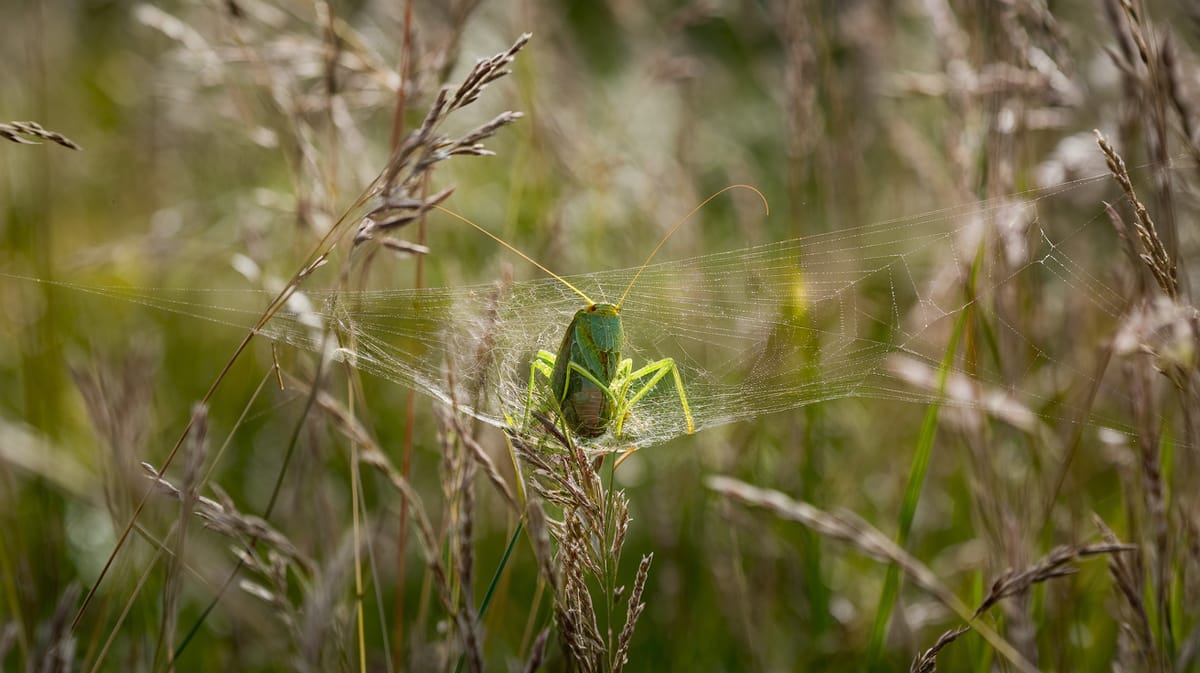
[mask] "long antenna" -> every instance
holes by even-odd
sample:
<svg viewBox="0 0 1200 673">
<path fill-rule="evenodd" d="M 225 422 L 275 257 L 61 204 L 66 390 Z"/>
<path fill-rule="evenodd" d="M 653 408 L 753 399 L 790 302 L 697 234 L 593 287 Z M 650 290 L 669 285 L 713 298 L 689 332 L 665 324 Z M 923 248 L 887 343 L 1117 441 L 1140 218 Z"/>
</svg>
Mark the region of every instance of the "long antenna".
<svg viewBox="0 0 1200 673">
<path fill-rule="evenodd" d="M 466 217 L 444 207 L 440 206 L 433 206 L 437 209 L 473 227 L 532 264 L 539 269 L 561 282 L 579 295 L 590 305 L 595 305 L 594 301 L 578 288 L 560 276 L 533 259 L 515 247 Z"/>
<path fill-rule="evenodd" d="M 644 270 L 670 237 L 688 220 L 711 201 L 722 194 L 733 189 L 740 188 L 750 190 L 762 200 L 766 214 L 769 215 L 769 203 L 761 191 L 751 185 L 743 184 L 734 184 L 723 188 L 708 197 L 694 208 L 685 216 L 673 225 L 652 251 L 640 267 L 630 282 L 617 305 L 618 311 L 626 297 Z"/>
</svg>

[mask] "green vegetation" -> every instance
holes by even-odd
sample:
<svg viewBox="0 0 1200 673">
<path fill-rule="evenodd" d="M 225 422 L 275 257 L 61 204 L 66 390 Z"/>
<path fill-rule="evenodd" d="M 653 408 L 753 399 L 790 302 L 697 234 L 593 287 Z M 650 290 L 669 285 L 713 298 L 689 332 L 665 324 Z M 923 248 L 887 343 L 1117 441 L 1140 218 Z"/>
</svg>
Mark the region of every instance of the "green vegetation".
<svg viewBox="0 0 1200 673">
<path fill-rule="evenodd" d="M 1200 19 L 1171 4 L 1108 0 L 1062 8 L 1040 2 L 436 3 L 241 1 L 137 4 L 15 1 L 0 28 L 0 459 L 0 670 L 21 671 L 935 670 L 1200 670 L 1200 314 L 1196 310 L 1200 159 Z M 621 307 L 621 354 L 633 367 L 673 361 L 616 396 L 583 432 L 556 417 L 530 367 L 538 352 L 557 349 L 582 296 Z M 461 221 L 467 218 L 579 288 L 574 291 Z M 673 231 L 644 272 L 637 266 Z"/>
</svg>

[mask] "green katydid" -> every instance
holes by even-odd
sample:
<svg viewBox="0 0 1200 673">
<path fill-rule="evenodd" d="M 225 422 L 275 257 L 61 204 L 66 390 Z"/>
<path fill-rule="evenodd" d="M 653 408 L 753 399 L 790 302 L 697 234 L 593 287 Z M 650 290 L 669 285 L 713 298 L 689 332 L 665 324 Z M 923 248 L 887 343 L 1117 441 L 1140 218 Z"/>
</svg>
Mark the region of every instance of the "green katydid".
<svg viewBox="0 0 1200 673">
<path fill-rule="evenodd" d="M 531 365 L 525 415 L 526 423 L 532 410 L 534 393 L 539 375 L 548 381 L 553 407 L 569 430 L 578 437 L 593 438 L 603 435 L 615 421 L 614 435 L 620 437 L 626 419 L 635 405 L 669 374 L 673 379 L 688 433 L 694 432 L 695 426 L 681 376 L 672 358 L 663 358 L 634 370 L 631 358 L 621 359 L 624 334 L 620 308 L 639 277 L 670 237 L 703 206 L 724 192 L 736 188 L 749 189 L 759 196 L 770 212 L 765 197 L 754 187 L 740 184 L 729 186 L 711 195 L 671 227 L 640 266 L 616 304 L 594 301 L 578 288 L 507 242 L 466 218 L 446 209 L 441 210 L 472 226 L 565 285 L 583 298 L 587 305 L 576 312 L 565 333 L 557 354 L 542 349 L 534 357 Z"/>
</svg>

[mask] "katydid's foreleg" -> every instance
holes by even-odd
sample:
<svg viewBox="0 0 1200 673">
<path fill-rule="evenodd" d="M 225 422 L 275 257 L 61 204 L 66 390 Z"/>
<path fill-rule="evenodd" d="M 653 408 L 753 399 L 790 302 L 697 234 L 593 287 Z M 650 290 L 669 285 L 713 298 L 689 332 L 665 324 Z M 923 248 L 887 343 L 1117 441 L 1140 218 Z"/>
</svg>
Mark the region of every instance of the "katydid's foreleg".
<svg viewBox="0 0 1200 673">
<path fill-rule="evenodd" d="M 666 358 L 647 365 L 628 374 L 623 386 L 626 391 L 631 387 L 632 382 L 648 377 L 650 379 L 620 406 L 615 434 L 620 435 L 625 415 L 639 401 L 648 394 L 661 379 L 665 377 L 668 372 L 672 374 L 676 388 L 685 417 L 688 434 L 694 433 L 694 422 L 678 369 L 673 359 Z"/>
<path fill-rule="evenodd" d="M 548 382 L 551 378 L 556 358 L 554 354 L 545 350 L 539 350 L 531 361 L 529 381 L 523 423 L 523 427 L 528 428 L 531 415 L 537 374 L 540 373 Z"/>
</svg>

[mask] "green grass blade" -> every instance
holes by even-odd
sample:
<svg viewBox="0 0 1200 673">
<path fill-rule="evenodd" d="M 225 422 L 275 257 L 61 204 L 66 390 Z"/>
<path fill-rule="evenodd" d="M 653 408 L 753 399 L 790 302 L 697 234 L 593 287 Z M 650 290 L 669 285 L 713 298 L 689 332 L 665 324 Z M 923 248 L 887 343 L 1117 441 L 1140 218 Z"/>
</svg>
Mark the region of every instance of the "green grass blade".
<svg viewBox="0 0 1200 673">
<path fill-rule="evenodd" d="M 957 318 L 938 372 L 937 396 L 928 408 L 922 423 L 902 504 L 896 543 L 902 548 L 906 547 L 936 438 L 941 399 L 951 372 L 959 341 L 972 312 L 963 310 Z M 870 670 L 880 670 L 884 639 L 900 588 L 899 568 L 894 564 L 889 564 L 869 642 L 867 659 Z"/>
<path fill-rule="evenodd" d="M 496 588 L 514 550 L 517 541 L 523 529 L 523 520 L 521 520 L 515 529 L 497 567 L 481 602 L 478 615 L 480 622 L 485 617 Z M 456 665 L 455 673 L 460 673 L 465 663 L 465 654 L 461 654 Z"/>
</svg>

